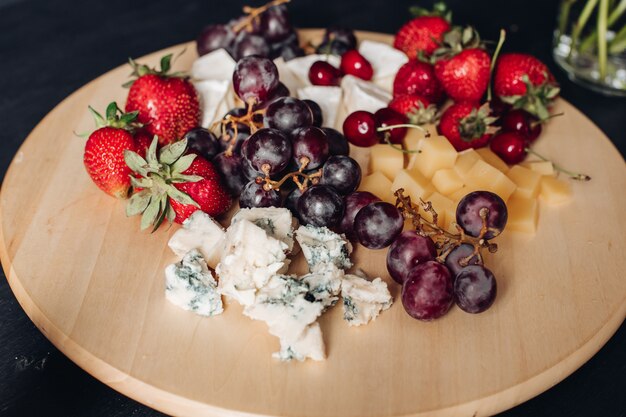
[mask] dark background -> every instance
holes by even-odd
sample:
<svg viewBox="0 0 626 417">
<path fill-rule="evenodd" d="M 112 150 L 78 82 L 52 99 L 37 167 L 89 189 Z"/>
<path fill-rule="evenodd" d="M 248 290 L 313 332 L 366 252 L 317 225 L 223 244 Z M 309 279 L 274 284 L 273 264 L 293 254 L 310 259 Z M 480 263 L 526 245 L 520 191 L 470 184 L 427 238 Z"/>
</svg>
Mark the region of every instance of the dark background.
<svg viewBox="0 0 626 417">
<path fill-rule="evenodd" d="M 192 40 L 204 24 L 226 21 L 239 14 L 244 1 L 220 1 L 212 0 L 180 2 L 157 0 L 126 1 L 114 0 L 91 2 L 86 1 L 0 0 L 0 181 L 18 148 L 33 127 L 65 97 L 87 82 L 126 61 L 129 56 L 138 57 L 174 44 Z M 0 416 L 158 416 L 162 415 L 117 393 L 85 373 L 51 345 L 25 315 L 11 292 L 4 276 L 0 271 Z M 448 0 L 457 24 L 473 23 L 485 39 L 496 39 L 499 28 L 504 27 L 509 32 L 505 49 L 526 52 L 536 55 L 551 67 L 562 86 L 562 96 L 583 111 L 611 138 L 623 155 L 626 150 L 626 99 L 603 97 L 573 85 L 556 66 L 551 57 L 551 39 L 557 8 L 557 1 L 533 0 L 522 1 Z M 565 380 L 545 393 L 501 415 L 506 417 L 529 416 L 626 416 L 626 325 L 623 324 L 609 342 L 587 363 Z M 293 0 L 290 8 L 294 24 L 300 27 L 348 26 L 357 29 L 394 33 L 408 17 L 407 8 L 416 1 L 346 0 Z M 254 0 L 250 4 L 257 6 L 262 1 Z M 430 5 L 431 1 L 420 1 L 421 5 Z"/>
</svg>

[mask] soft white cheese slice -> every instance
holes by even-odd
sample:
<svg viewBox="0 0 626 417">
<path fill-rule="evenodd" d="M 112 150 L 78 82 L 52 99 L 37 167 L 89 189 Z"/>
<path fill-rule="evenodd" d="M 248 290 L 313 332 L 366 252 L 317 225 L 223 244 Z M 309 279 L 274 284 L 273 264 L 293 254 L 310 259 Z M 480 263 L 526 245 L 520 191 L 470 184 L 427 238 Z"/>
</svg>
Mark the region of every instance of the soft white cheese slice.
<svg viewBox="0 0 626 417">
<path fill-rule="evenodd" d="M 299 77 L 295 75 L 291 68 L 289 67 L 282 57 L 280 57 L 276 59 L 275 58 L 274 62 L 276 66 L 279 73 L 279 79 L 289 90 L 292 96 L 296 94 L 297 90 L 307 85 L 307 84 L 301 81 Z"/>
<path fill-rule="evenodd" d="M 339 68 L 340 62 L 340 57 L 333 55 L 326 55 L 313 54 L 309 55 L 306 55 L 302 57 L 298 57 L 288 61 L 285 64 L 291 71 L 294 76 L 298 79 L 302 86 L 306 86 L 311 85 L 308 75 L 311 65 L 317 61 L 326 61 L 337 68 Z"/>
<path fill-rule="evenodd" d="M 200 252 L 195 249 L 191 249 L 183 258 L 179 263 L 168 265 L 165 270 L 165 292 L 167 300 L 183 309 L 191 311 L 203 316 L 211 316 L 223 313 L 223 306 L 221 297 L 217 290 L 217 283 L 208 268 Z"/>
<path fill-rule="evenodd" d="M 239 220 L 244 219 L 249 221 L 265 230 L 269 236 L 284 242 L 288 247 L 288 249 L 291 253 L 294 243 L 294 226 L 297 226 L 297 221 L 289 210 L 285 208 L 280 208 L 270 207 L 268 208 L 247 208 L 241 209 L 235 214 L 231 220 L 231 225 L 236 224 Z"/>
<path fill-rule="evenodd" d="M 382 108 L 386 107 L 392 97 L 391 93 L 371 82 L 365 81 L 351 75 L 345 75 L 342 80 L 341 85 L 343 93 L 343 103 L 348 114 L 358 110 L 368 111 L 373 113 Z"/>
<path fill-rule="evenodd" d="M 323 118 L 323 126 L 334 127 L 341 103 L 342 91 L 340 87 L 335 87 L 315 86 L 311 85 L 297 90 L 298 99 L 309 99 L 314 101 L 321 107 Z"/>
<path fill-rule="evenodd" d="M 392 91 L 393 81 L 398 70 L 401 66 L 408 62 L 408 57 L 402 51 L 398 50 L 387 44 L 379 42 L 367 40 L 363 40 L 359 46 L 359 52 L 371 63 L 374 70 L 373 82 L 384 89 L 388 92 Z"/>
<path fill-rule="evenodd" d="M 226 80 L 205 80 L 194 82 L 194 86 L 198 94 L 201 111 L 201 126 L 209 129 L 211 125 L 217 118 L 221 118 L 228 110 L 225 102 L 228 91 L 229 91 L 230 81 Z"/>
<path fill-rule="evenodd" d="M 357 326 L 366 324 L 377 317 L 381 311 L 388 309 L 392 304 L 392 298 L 386 283 L 381 278 L 377 278 L 371 281 L 355 275 L 346 274 L 342 283 L 342 288 L 341 293 L 343 300 L 344 320 L 346 320 L 350 326 Z"/>
<path fill-rule="evenodd" d="M 340 269 L 347 269 L 351 267 L 350 253 L 352 252 L 352 246 L 345 236 L 336 233 L 325 227 L 318 227 L 311 225 L 307 225 L 298 227 L 296 234 L 296 238 L 302 250 L 304 256 L 309 266 L 310 271 L 316 272 L 325 268 L 327 264 L 331 263 Z"/>
<path fill-rule="evenodd" d="M 194 80 L 231 80 L 236 63 L 230 55 L 223 49 L 218 49 L 198 58 L 193 62 L 191 70 L 191 75 Z"/>
<path fill-rule="evenodd" d="M 168 245 L 173 252 L 180 257 L 184 256 L 188 252 L 193 249 L 198 249 L 209 266 L 214 269 L 220 261 L 224 247 L 224 243 L 225 232 L 221 225 L 204 212 L 197 210 L 183 223 L 182 228 L 175 232 L 169 240 Z"/>
</svg>

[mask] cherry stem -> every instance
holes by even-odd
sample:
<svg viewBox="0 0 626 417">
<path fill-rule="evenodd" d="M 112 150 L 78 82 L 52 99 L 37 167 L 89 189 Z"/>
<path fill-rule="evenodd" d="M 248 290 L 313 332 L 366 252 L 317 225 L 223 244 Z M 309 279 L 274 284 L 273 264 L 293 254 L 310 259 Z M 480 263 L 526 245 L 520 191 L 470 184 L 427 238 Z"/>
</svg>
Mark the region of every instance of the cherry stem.
<svg viewBox="0 0 626 417">
<path fill-rule="evenodd" d="M 504 29 L 500 29 L 500 35 L 499 40 L 491 60 L 490 76 L 487 93 L 487 101 L 490 102 L 492 97 L 492 82 L 493 74 L 498 56 L 505 41 L 506 37 L 506 32 Z"/>
<path fill-rule="evenodd" d="M 544 161 L 551 163 L 554 169 L 567 175 L 572 179 L 580 181 L 587 181 L 591 180 L 591 177 L 585 174 L 575 173 L 564 168 L 547 158 L 538 153 L 530 148 L 526 147 L 525 151 L 539 158 Z"/>
<path fill-rule="evenodd" d="M 382 127 L 378 127 L 377 130 L 379 132 L 389 131 L 394 129 L 397 128 L 414 128 L 420 130 L 425 133 L 425 137 L 430 137 L 430 132 L 426 129 L 421 126 L 413 124 L 398 124 L 394 125 L 391 125 Z"/>
<path fill-rule="evenodd" d="M 249 15 L 236 25 L 233 27 L 233 31 L 237 33 L 246 27 L 250 32 L 252 29 L 252 25 L 255 19 L 257 19 L 259 16 L 270 8 L 278 5 L 290 2 L 290 0 L 273 0 L 261 7 L 255 8 L 248 6 L 243 6 L 243 12 Z"/>
<path fill-rule="evenodd" d="M 386 133 L 384 136 L 384 140 L 386 144 L 387 144 L 394 149 L 400 152 L 408 154 L 414 154 L 421 153 L 421 150 L 417 150 L 409 149 L 406 150 L 401 147 L 398 145 L 391 142 L 390 138 L 390 134 Z"/>
<path fill-rule="evenodd" d="M 531 122 L 531 128 L 533 128 L 544 123 L 549 120 L 556 117 L 564 116 L 564 112 L 559 112 L 561 113 L 552 114 L 547 117 L 543 119 L 541 119 Z"/>
</svg>

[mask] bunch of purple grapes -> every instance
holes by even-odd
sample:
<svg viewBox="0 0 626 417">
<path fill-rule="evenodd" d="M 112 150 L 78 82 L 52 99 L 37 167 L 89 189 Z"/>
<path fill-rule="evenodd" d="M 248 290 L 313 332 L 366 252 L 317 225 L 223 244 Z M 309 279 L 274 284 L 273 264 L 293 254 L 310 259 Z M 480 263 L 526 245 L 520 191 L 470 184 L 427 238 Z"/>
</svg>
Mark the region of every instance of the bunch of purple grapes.
<svg viewBox="0 0 626 417">
<path fill-rule="evenodd" d="M 272 59 L 282 57 L 287 61 L 293 58 L 305 55 L 300 46 L 298 36 L 291 23 L 285 1 L 275 0 L 257 9 L 245 7 L 244 11 L 248 13 L 225 24 L 214 24 L 207 26 L 202 30 L 197 39 L 197 47 L 198 55 L 201 56 L 217 49 L 223 48 L 236 60 L 252 55 L 267 57 Z"/>
</svg>

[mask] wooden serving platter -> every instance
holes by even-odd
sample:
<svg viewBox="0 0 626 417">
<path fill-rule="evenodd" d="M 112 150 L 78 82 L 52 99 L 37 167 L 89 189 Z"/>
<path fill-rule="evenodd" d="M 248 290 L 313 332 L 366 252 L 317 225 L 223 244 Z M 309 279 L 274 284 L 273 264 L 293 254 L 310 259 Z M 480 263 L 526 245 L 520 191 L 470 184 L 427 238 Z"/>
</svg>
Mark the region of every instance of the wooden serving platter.
<svg viewBox="0 0 626 417">
<path fill-rule="evenodd" d="M 72 134 L 94 127 L 86 105 L 101 109 L 113 99 L 123 104 L 126 91 L 120 87 L 130 72 L 124 65 L 96 79 L 67 98 L 40 122 L 23 144 L 9 168 L 0 195 L 0 258 L 9 282 L 24 310 L 51 342 L 86 371 L 122 393 L 159 410 L 179 416 L 285 416 L 297 417 L 452 416 L 491 415 L 535 396 L 563 379 L 595 354 L 624 320 L 626 313 L 626 223 L 626 167 L 619 153 L 597 127 L 563 99 L 557 102 L 555 111 L 566 115 L 551 121 L 535 147 L 568 166 L 579 168 L 594 177 L 590 183 L 573 183 L 574 201 L 558 208 L 542 205 L 537 236 L 505 232 L 498 240 L 500 251 L 486 261 L 498 279 L 498 297 L 493 307 L 482 315 L 469 315 L 454 307 L 443 319 L 428 323 L 412 320 L 404 311 L 398 299 L 399 290 L 384 270 L 386 250 L 370 251 L 357 246 L 354 259 L 360 268 L 389 282 L 396 303 L 370 325 L 350 329 L 341 318 L 341 307 L 336 307 L 320 319 L 329 357 L 325 362 L 281 363 L 270 358 L 279 342 L 268 334 L 265 324 L 244 318 L 238 305 L 228 304 L 223 315 L 205 319 L 172 306 L 164 297 L 163 268 L 176 259 L 165 243 L 178 226 L 152 234 L 139 232 L 139 218 L 125 218 L 124 204 L 105 195 L 90 181 L 82 165 L 83 140 Z M 187 70 L 195 57 L 191 43 L 175 67 Z M 360 37 L 391 42 L 389 35 L 360 33 Z M 154 65 L 166 50 L 139 59 Z M 302 31 L 304 40 L 321 36 L 321 31 Z M 184 44 L 167 50 L 179 52 Z"/>
</svg>

